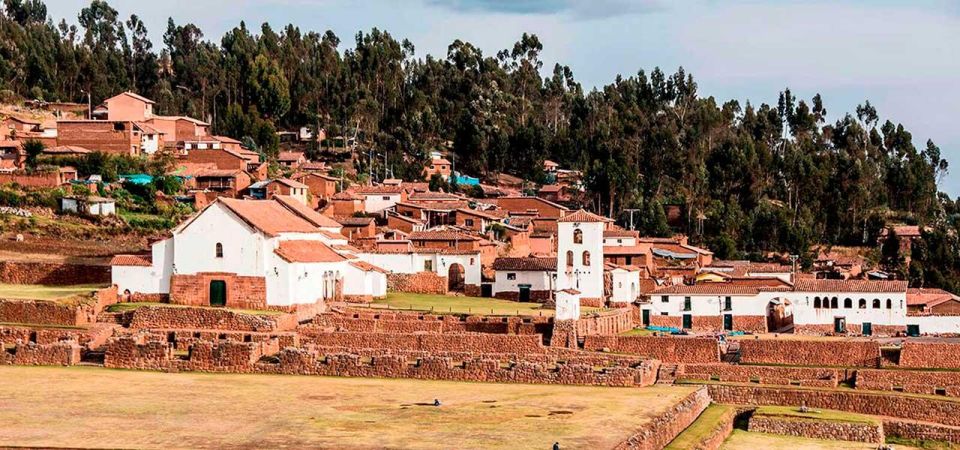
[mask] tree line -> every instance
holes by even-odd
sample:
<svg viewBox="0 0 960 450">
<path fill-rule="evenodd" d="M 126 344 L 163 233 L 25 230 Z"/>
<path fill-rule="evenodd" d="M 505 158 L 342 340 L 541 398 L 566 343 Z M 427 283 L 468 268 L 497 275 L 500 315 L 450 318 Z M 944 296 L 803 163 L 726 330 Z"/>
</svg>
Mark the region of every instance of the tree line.
<svg viewBox="0 0 960 450">
<path fill-rule="evenodd" d="M 255 31 L 242 22 L 215 42 L 193 24 L 169 20 L 160 48 L 155 48 L 138 16 L 123 19 L 105 0 L 95 0 L 79 12 L 76 26 L 51 20 L 41 0 L 4 0 L 4 13 L 0 20 L 0 89 L 8 95 L 49 100 L 97 102 L 128 89 L 156 100 L 159 113 L 189 115 L 210 120 L 216 132 L 244 139 L 271 154 L 277 152 L 276 130 L 306 126 L 357 142 L 355 163 L 360 174 L 385 163 L 397 178 L 417 179 L 431 149 L 449 149 L 459 171 L 482 177 L 504 172 L 542 183 L 545 158 L 584 172 L 586 207 L 628 222 L 627 208 L 642 212 L 634 223 L 643 234 L 666 235 L 677 229 L 726 258 L 763 258 L 767 252 L 799 254 L 809 263 L 814 245 L 874 245 L 882 227 L 891 222 L 922 224 L 938 235 L 937 258 L 914 255 L 910 268 L 888 263 L 887 268 L 920 284 L 960 287 L 956 273 L 960 263 L 935 261 L 960 250 L 955 231 L 958 204 L 936 188 L 949 166 L 932 140 L 918 149 L 909 130 L 885 118 L 867 101 L 829 124 L 821 96 L 800 100 L 788 88 L 778 93 L 776 104 L 743 104 L 700 94 L 695 78 L 681 68 L 670 74 L 658 68 L 616 78 L 609 84 L 586 91 L 568 67 L 560 64 L 546 70 L 539 56 L 544 46 L 536 35 L 523 34 L 512 47 L 490 55 L 468 42 L 454 40 L 443 56 L 417 55 L 414 44 L 378 29 L 358 32 L 348 46 L 333 32 L 302 31 L 291 24 L 278 31 L 265 22 Z M 681 214 L 668 225 L 667 207 Z M 390 158 L 366 157 L 371 149 Z"/>
</svg>

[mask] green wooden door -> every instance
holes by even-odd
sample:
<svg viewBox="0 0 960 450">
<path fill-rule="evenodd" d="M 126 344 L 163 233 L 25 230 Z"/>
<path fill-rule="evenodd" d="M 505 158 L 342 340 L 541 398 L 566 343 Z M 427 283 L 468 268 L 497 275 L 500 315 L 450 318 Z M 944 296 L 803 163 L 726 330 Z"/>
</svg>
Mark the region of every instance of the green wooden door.
<svg viewBox="0 0 960 450">
<path fill-rule="evenodd" d="M 916 337 L 920 336 L 920 327 L 917 323 L 916 325 L 907 325 L 907 335 L 911 337 Z"/>
<path fill-rule="evenodd" d="M 688 314 L 684 314 L 682 317 L 682 328 L 687 329 L 693 328 L 692 327 L 692 315 Z"/>
<path fill-rule="evenodd" d="M 209 297 L 211 306 L 226 306 L 226 286 L 225 281 L 221 280 L 212 280 L 210 283 L 210 288 Z"/>
<path fill-rule="evenodd" d="M 650 310 L 642 310 L 642 323 L 645 327 L 650 325 Z"/>
<path fill-rule="evenodd" d="M 862 334 L 865 336 L 871 336 L 872 334 L 872 323 L 868 322 L 864 322 L 863 324 L 862 322 Z"/>
<path fill-rule="evenodd" d="M 531 285 L 519 285 L 519 302 L 529 302 L 531 297 Z"/>
<path fill-rule="evenodd" d="M 846 323 L 844 317 L 834 317 L 834 332 L 839 333 L 846 333 Z"/>
<path fill-rule="evenodd" d="M 723 329 L 728 331 L 732 331 L 733 329 L 733 318 L 732 314 L 724 314 L 723 317 Z"/>
</svg>

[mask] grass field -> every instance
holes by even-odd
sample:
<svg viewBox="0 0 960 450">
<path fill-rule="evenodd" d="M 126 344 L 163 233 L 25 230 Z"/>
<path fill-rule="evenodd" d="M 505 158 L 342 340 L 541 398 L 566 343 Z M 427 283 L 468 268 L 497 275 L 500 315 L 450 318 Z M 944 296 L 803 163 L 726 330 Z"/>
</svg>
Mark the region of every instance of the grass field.
<svg viewBox="0 0 960 450">
<path fill-rule="evenodd" d="M 385 307 L 423 311 L 432 311 L 436 313 L 464 313 L 486 315 L 534 315 L 553 316 L 553 310 L 542 309 L 540 304 L 529 302 L 519 302 L 490 298 L 468 297 L 425 294 L 395 293 L 388 293 L 385 299 L 377 302 L 373 306 Z"/>
<path fill-rule="evenodd" d="M 833 441 L 760 433 L 754 433 L 741 430 L 734 430 L 730 437 L 726 440 L 720 450 L 750 450 L 773 449 L 808 450 L 875 450 L 878 446 L 874 444 L 840 441 Z M 898 450 L 912 448 L 897 445 Z"/>
<path fill-rule="evenodd" d="M 563 448 L 611 448 L 630 435 L 632 431 L 692 391 L 692 387 L 656 386 L 645 388 L 614 388 L 321 377 L 183 373 L 175 374 L 76 367 L 0 367 L 0 446 L 146 448 L 306 448 L 488 448 L 549 449 L 555 441 Z M 440 399 L 443 406 L 432 407 L 433 399 Z"/>
<path fill-rule="evenodd" d="M 705 410 L 701 414 L 692 424 L 665 447 L 665 450 L 686 450 L 694 447 L 696 443 L 701 442 L 709 433 L 715 429 L 720 422 L 723 416 L 732 410 L 734 406 L 716 404 L 712 404 Z"/>
<path fill-rule="evenodd" d="M 0 298 L 11 299 L 59 300 L 67 299 L 76 295 L 87 294 L 103 287 L 102 285 L 80 285 L 62 286 L 40 285 L 32 285 L 0 284 Z"/>
<path fill-rule="evenodd" d="M 797 407 L 779 406 L 762 406 L 757 408 L 753 415 L 758 416 L 767 416 L 800 419 L 807 419 L 834 422 L 841 422 L 876 425 L 880 423 L 879 419 L 869 416 L 844 411 L 824 410 L 820 410 L 814 409 L 807 412 L 800 412 Z"/>
</svg>

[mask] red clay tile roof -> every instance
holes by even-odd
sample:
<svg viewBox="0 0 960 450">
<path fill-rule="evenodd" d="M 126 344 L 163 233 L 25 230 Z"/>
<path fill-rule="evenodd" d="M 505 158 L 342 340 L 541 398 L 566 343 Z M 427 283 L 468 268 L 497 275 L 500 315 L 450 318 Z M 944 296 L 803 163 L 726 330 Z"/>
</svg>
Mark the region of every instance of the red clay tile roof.
<svg viewBox="0 0 960 450">
<path fill-rule="evenodd" d="M 357 217 L 343 216 L 339 216 L 334 218 L 340 225 L 345 226 L 367 226 L 376 220 L 372 217 Z"/>
<path fill-rule="evenodd" d="M 933 306 L 947 301 L 956 300 L 960 300 L 958 296 L 942 289 L 924 288 L 908 288 L 906 298 L 908 306 Z"/>
<path fill-rule="evenodd" d="M 499 220 L 499 217 L 491 215 L 484 211 L 475 210 L 466 208 L 458 208 L 456 213 L 462 213 L 468 215 L 484 218 L 490 220 Z"/>
<path fill-rule="evenodd" d="M 281 241 L 275 253 L 287 262 L 312 263 L 338 262 L 348 260 L 325 243 L 319 241 L 307 240 L 289 240 L 287 241 Z"/>
<path fill-rule="evenodd" d="M 295 188 L 299 188 L 308 189 L 306 185 L 297 181 L 286 178 L 279 178 L 271 181 L 283 184 L 289 187 Z"/>
<path fill-rule="evenodd" d="M 463 197 L 455 194 L 439 192 L 416 192 L 408 197 L 410 201 L 454 201 L 463 199 Z"/>
<path fill-rule="evenodd" d="M 629 230 L 621 229 L 608 229 L 603 231 L 603 238 L 638 238 L 638 232 Z"/>
<path fill-rule="evenodd" d="M 280 152 L 278 156 L 278 161 L 293 162 L 297 161 L 304 157 L 304 154 L 301 152 Z"/>
<path fill-rule="evenodd" d="M 242 141 L 230 137 L 218 135 L 213 135 L 212 138 L 222 143 L 237 144 L 242 144 Z"/>
<path fill-rule="evenodd" d="M 530 271 L 557 271 L 557 258 L 520 257 L 518 258 L 496 258 L 491 266 L 495 270 Z"/>
<path fill-rule="evenodd" d="M 283 206 L 303 219 L 308 221 L 317 227 L 326 228 L 334 228 L 338 229 L 342 227 L 337 221 L 327 216 L 321 214 L 291 196 L 277 195 L 272 197 Z"/>
<path fill-rule="evenodd" d="M 363 200 L 364 198 L 357 195 L 352 192 L 348 191 L 343 191 L 335 194 L 330 197 L 334 200 Z"/>
<path fill-rule="evenodd" d="M 468 241 L 477 241 L 481 239 L 461 232 L 448 230 L 429 230 L 427 231 L 415 231 L 409 235 L 409 240 L 441 241 L 451 241 L 455 240 Z"/>
<path fill-rule="evenodd" d="M 796 282 L 796 290 L 804 292 L 852 292 L 875 293 L 906 293 L 908 285 L 907 281 L 854 280 L 801 279 Z"/>
<path fill-rule="evenodd" d="M 244 200 L 221 197 L 216 200 L 254 228 L 270 236 L 275 236 L 281 233 L 315 233 L 319 231 L 315 224 L 294 212 L 278 201 L 268 200 Z"/>
<path fill-rule="evenodd" d="M 43 149 L 43 154 L 84 154 L 91 153 L 91 150 L 83 147 L 70 145 L 65 145 L 61 146 L 57 146 Z"/>
<path fill-rule="evenodd" d="M 349 264 L 363 271 L 371 272 L 370 271 L 382 273 L 386 274 L 388 271 L 379 267 L 364 261 L 353 261 L 349 263 Z"/>
<path fill-rule="evenodd" d="M 139 266 L 148 267 L 152 266 L 152 259 L 150 255 L 115 255 L 111 260 L 110 265 L 115 266 Z"/>
<path fill-rule="evenodd" d="M 356 192 L 361 195 L 371 195 L 394 194 L 400 194 L 405 190 L 402 186 L 398 185 L 377 185 L 375 186 L 362 186 L 358 188 Z"/>
<path fill-rule="evenodd" d="M 613 222 L 613 220 L 581 209 L 573 213 L 566 215 L 556 220 L 559 222 L 578 222 L 582 223 L 587 222 Z"/>
</svg>

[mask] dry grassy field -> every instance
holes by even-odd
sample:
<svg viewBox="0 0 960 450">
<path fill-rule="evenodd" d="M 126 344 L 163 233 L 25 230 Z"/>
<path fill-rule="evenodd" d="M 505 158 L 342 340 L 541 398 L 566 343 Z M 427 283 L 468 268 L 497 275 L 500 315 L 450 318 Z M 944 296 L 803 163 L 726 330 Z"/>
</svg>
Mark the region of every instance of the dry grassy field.
<svg viewBox="0 0 960 450">
<path fill-rule="evenodd" d="M 173 374 L 78 367 L 0 367 L 0 446 L 151 448 L 510 448 L 548 449 L 557 440 L 563 448 L 610 448 L 630 435 L 633 430 L 695 388 L 691 387 L 605 388 L 537 385 L 462 383 L 433 381 L 226 374 Z M 432 406 L 434 398 L 441 400 L 441 407 Z"/>
<path fill-rule="evenodd" d="M 720 450 L 750 450 L 773 449 L 808 450 L 875 450 L 878 445 L 844 441 L 833 441 L 760 433 L 754 433 L 741 430 L 734 430 L 733 434 L 727 439 Z M 918 450 L 913 447 L 898 445 L 894 447 L 899 450 Z"/>
</svg>

